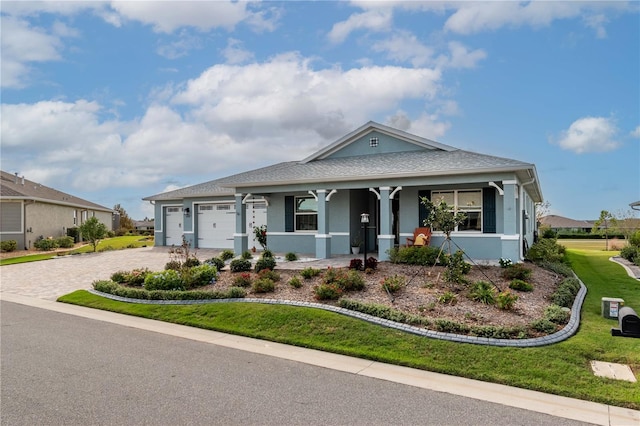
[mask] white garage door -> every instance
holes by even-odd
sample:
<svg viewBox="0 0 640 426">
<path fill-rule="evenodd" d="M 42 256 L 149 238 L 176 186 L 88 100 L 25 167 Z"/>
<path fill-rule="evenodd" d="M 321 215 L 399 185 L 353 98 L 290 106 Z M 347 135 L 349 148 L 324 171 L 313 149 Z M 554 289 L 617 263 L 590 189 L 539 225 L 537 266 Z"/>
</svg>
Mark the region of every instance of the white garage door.
<svg viewBox="0 0 640 426">
<path fill-rule="evenodd" d="M 168 246 L 174 245 L 178 246 L 182 244 L 182 237 L 183 233 L 182 222 L 183 218 L 182 207 L 165 207 L 165 244 Z"/>
<path fill-rule="evenodd" d="M 224 204 L 202 204 L 198 205 L 198 248 L 233 248 L 234 244 L 233 237 L 235 230 L 235 205 L 232 203 Z"/>
</svg>

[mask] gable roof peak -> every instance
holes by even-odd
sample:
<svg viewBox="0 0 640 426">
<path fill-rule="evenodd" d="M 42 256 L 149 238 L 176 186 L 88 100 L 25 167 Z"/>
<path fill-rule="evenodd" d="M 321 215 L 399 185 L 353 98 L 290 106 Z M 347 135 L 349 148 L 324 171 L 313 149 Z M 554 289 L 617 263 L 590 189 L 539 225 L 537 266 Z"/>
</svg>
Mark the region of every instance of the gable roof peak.
<svg viewBox="0 0 640 426">
<path fill-rule="evenodd" d="M 376 131 L 391 136 L 427 149 L 447 151 L 455 151 L 457 148 L 447 145 L 425 138 L 394 128 L 373 121 L 369 121 L 362 126 L 358 128 L 318 151 L 301 161 L 300 164 L 305 164 L 312 161 L 325 158 L 354 142 L 366 134 Z"/>
</svg>

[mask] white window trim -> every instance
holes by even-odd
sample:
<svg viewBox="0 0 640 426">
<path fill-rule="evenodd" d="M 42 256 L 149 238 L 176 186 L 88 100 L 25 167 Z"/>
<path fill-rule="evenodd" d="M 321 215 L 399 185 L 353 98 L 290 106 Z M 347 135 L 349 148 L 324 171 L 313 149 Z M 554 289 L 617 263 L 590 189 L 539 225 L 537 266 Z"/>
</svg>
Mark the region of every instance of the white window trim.
<svg viewBox="0 0 640 426">
<path fill-rule="evenodd" d="M 317 233 L 318 229 L 317 228 L 317 222 L 318 214 L 317 207 L 315 213 L 299 213 L 297 209 L 298 205 L 297 201 L 302 198 L 305 199 L 310 199 L 315 198 L 317 203 L 317 198 L 313 195 L 299 196 L 294 196 L 294 233 Z M 297 229 L 297 223 L 298 225 L 297 216 L 311 216 L 316 215 L 316 229 L 312 230 L 301 230 Z"/>
<path fill-rule="evenodd" d="M 483 234 L 483 203 L 482 205 L 483 197 L 483 189 L 473 188 L 466 189 L 431 190 L 431 199 L 433 203 L 433 193 L 449 193 L 453 192 L 454 200 L 454 214 L 460 211 L 465 212 L 480 212 L 480 230 L 473 229 L 467 230 L 459 230 L 457 226 L 454 231 L 455 233 L 466 234 Z M 480 192 L 480 205 L 476 207 L 472 208 L 464 209 L 459 207 L 458 198 L 458 192 Z"/>
</svg>

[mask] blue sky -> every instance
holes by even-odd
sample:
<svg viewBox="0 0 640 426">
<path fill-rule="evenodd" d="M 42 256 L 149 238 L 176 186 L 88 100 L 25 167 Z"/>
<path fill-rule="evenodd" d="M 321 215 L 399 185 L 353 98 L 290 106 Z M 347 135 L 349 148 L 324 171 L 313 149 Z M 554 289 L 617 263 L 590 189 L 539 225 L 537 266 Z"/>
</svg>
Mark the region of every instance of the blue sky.
<svg viewBox="0 0 640 426">
<path fill-rule="evenodd" d="M 596 219 L 602 209 L 622 214 L 629 211 L 629 203 L 640 200 L 640 6 L 639 2 L 547 1 L 523 2 L 210 2 L 129 1 L 125 2 L 1 2 L 1 168 L 7 171 L 109 207 L 120 203 L 135 220 L 153 216 L 152 206 L 140 198 L 279 162 L 301 159 L 371 120 L 463 149 L 535 163 L 551 213 L 578 219 Z"/>
</svg>

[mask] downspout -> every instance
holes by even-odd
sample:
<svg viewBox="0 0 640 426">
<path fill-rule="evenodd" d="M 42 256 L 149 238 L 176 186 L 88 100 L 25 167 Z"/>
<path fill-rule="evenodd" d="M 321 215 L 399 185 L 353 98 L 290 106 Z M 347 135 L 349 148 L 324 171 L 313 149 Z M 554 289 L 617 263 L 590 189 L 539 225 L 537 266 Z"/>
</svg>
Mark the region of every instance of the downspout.
<svg viewBox="0 0 640 426">
<path fill-rule="evenodd" d="M 520 249 L 520 258 L 524 260 L 524 242 L 525 236 L 523 232 L 524 222 L 526 220 L 524 215 L 526 207 L 524 201 L 524 187 L 533 184 L 537 179 L 533 178 L 528 181 L 521 183 L 520 188 L 520 202 L 521 206 L 520 213 L 521 220 L 520 221 L 520 228 L 519 232 L 521 236 L 520 246 L 519 251 Z"/>
</svg>

